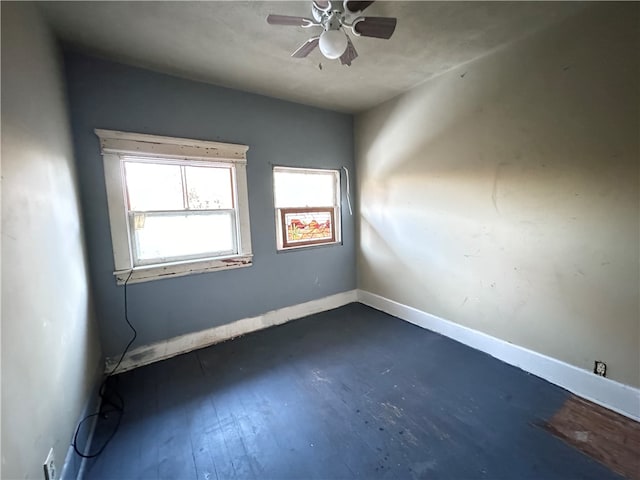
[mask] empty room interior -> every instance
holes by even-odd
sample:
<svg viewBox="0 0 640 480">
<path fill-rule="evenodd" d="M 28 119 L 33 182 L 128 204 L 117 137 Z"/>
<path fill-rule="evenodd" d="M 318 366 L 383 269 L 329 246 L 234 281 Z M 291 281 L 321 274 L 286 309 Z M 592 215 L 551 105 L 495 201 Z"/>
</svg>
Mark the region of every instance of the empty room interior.
<svg viewBox="0 0 640 480">
<path fill-rule="evenodd" d="M 316 0 L 312 1 L 114 2 L 1 2 L 2 273 L 0 478 L 5 479 L 343 479 L 353 478 L 462 479 L 640 479 L 640 2 L 456 2 Z"/>
</svg>

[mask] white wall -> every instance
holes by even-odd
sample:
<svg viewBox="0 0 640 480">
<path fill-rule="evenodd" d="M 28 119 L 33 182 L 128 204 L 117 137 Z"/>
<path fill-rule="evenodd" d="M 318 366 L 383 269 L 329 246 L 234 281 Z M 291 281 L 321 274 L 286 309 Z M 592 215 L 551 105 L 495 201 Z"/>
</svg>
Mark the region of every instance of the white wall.
<svg viewBox="0 0 640 480">
<path fill-rule="evenodd" d="M 62 467 L 75 424 L 95 382 L 100 355 L 90 298 L 75 176 L 60 61 L 53 39 L 33 4 L 1 2 L 2 105 L 2 349 L 1 353 L 2 379 L 2 478 L 43 478 L 42 466 L 50 447 L 54 446 L 58 468 Z"/>
<path fill-rule="evenodd" d="M 357 117 L 356 144 L 360 210 L 358 271 L 360 288 L 588 370 L 596 359 L 608 363 L 610 379 L 640 387 L 639 226 L 640 51 L 637 3 L 592 4 L 578 15 L 472 63 L 459 67 Z"/>
</svg>

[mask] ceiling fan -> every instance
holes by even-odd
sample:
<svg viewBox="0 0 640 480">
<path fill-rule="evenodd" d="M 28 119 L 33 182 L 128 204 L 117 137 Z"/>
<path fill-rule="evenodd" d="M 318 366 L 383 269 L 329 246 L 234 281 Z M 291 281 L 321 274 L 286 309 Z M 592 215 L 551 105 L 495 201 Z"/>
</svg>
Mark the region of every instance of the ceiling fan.
<svg viewBox="0 0 640 480">
<path fill-rule="evenodd" d="M 318 35 L 310 38 L 295 51 L 291 56 L 295 58 L 303 58 L 308 56 L 317 46 L 326 58 L 333 59 L 339 59 L 343 65 L 350 66 L 352 62 L 358 55 L 352 42 L 345 30 L 349 29 L 354 36 L 360 36 L 389 39 L 395 30 L 397 19 L 390 17 L 368 17 L 360 14 L 375 1 L 359 1 L 347 0 L 341 1 L 319 0 L 313 0 L 311 6 L 312 18 L 271 14 L 267 16 L 267 22 L 272 25 L 283 25 L 305 27 L 319 27 L 324 30 Z"/>
</svg>

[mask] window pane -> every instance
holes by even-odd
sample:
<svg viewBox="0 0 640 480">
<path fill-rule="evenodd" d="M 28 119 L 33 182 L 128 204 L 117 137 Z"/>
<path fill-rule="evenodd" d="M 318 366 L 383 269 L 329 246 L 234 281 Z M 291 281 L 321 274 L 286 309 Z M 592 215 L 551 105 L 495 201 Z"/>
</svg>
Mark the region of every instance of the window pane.
<svg viewBox="0 0 640 480">
<path fill-rule="evenodd" d="M 309 170 L 291 171 L 287 171 L 274 169 L 274 186 L 275 208 L 298 207 L 309 207 L 332 206 L 336 204 L 336 194 L 335 190 L 337 177 L 337 173 L 333 172 L 313 172 Z"/>
<path fill-rule="evenodd" d="M 233 204 L 232 181 L 231 168 L 202 167 L 194 166 L 185 166 L 186 175 L 187 193 L 189 209 L 233 209 Z"/>
<path fill-rule="evenodd" d="M 153 214 L 135 213 L 131 214 L 131 228 L 134 233 L 135 249 L 137 258 L 135 263 L 139 265 L 154 259 L 174 259 L 187 258 L 209 254 L 215 254 L 220 255 L 237 253 L 235 230 L 235 217 L 234 212 L 223 212 L 160 214 Z"/>
<path fill-rule="evenodd" d="M 129 209 L 136 211 L 163 210 L 180 210 L 184 208 L 183 201 L 181 173 L 178 165 L 159 164 L 125 161 L 125 170 L 126 184 L 129 201 Z"/>
</svg>

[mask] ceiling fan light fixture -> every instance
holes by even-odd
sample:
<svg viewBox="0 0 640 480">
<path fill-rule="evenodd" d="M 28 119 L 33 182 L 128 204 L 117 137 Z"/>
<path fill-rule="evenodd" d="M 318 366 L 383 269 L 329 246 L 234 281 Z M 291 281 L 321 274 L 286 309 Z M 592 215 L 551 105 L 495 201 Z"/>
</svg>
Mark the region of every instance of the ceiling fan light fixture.
<svg viewBox="0 0 640 480">
<path fill-rule="evenodd" d="M 310 38 L 293 52 L 292 57 L 297 58 L 306 58 L 314 49 L 319 48 L 325 57 L 331 60 L 339 59 L 342 65 L 350 66 L 358 54 L 347 31 L 351 29 L 351 34 L 356 37 L 370 37 L 382 39 L 390 39 L 396 27 L 397 21 L 396 17 L 379 17 L 361 16 L 362 12 L 376 0 L 363 1 L 347 0 L 312 0 L 311 5 L 312 18 L 285 15 L 269 14 L 266 22 L 272 25 L 286 25 L 306 28 L 317 27 L 322 29 L 321 33 Z"/>
<path fill-rule="evenodd" d="M 320 35 L 319 44 L 319 48 L 324 56 L 329 59 L 337 59 L 346 51 L 348 43 L 347 36 L 339 29 L 337 30 L 329 30 L 325 31 Z"/>
</svg>

